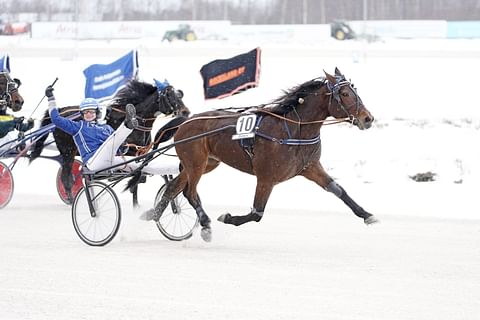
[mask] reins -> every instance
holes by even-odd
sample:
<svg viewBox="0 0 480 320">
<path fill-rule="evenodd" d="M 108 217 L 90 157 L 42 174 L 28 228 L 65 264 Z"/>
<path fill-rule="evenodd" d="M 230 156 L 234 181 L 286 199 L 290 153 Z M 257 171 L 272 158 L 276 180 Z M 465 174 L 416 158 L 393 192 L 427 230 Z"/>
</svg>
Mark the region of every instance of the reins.
<svg viewBox="0 0 480 320">
<path fill-rule="evenodd" d="M 330 104 L 333 98 L 337 100 L 341 108 L 346 112 L 348 116 L 343 118 L 328 119 L 308 121 L 301 121 L 290 119 L 285 116 L 274 113 L 263 107 L 271 104 L 263 105 L 244 110 L 244 112 L 256 112 L 266 114 L 281 120 L 298 125 L 309 125 L 316 124 L 331 125 L 346 122 L 353 123 L 355 119 L 355 116 L 348 113 L 349 112 L 345 109 L 351 106 L 344 106 L 342 103 L 338 93 L 340 87 L 351 84 L 347 81 L 341 81 L 332 87 L 328 86 L 327 87 L 330 91 L 323 95 L 330 96 L 329 103 Z M 187 123 L 200 120 L 220 119 L 227 118 L 234 118 L 238 117 L 239 113 L 234 114 L 211 116 L 206 116 L 191 118 L 179 125 L 167 129 L 161 133 L 155 141 L 144 147 L 128 144 L 129 147 L 133 147 L 137 149 L 137 155 L 142 155 L 148 152 L 152 147 L 154 145 L 159 142 L 166 132 L 170 130 L 174 130 Z M 235 125 L 229 125 L 215 129 L 206 133 L 190 137 L 192 140 L 198 138 L 227 129 L 228 128 L 235 127 Z M 302 104 L 304 103 L 304 98 L 299 98 L 297 103 Z M 357 94 L 357 99 L 356 104 L 358 109 L 359 102 Z M 226 108 L 224 110 L 233 109 L 231 108 Z M 313 94 L 317 95 L 320 93 L 315 93 Z M 276 103 L 280 105 L 282 103 Z"/>
<path fill-rule="evenodd" d="M 323 123 L 324 125 L 328 125 L 340 123 L 345 122 L 350 120 L 350 118 L 349 117 L 338 119 L 326 119 L 322 120 L 306 121 L 298 121 L 290 119 L 285 117 L 263 109 L 257 109 L 256 111 L 267 114 L 282 120 L 299 125 L 305 125 Z"/>
</svg>

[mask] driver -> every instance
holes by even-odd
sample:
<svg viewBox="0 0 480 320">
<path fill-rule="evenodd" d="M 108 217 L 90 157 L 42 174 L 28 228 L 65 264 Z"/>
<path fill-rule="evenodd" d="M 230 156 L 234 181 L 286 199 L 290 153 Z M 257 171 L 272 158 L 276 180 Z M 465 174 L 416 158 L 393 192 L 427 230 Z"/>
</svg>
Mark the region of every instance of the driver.
<svg viewBox="0 0 480 320">
<path fill-rule="evenodd" d="M 89 98 L 84 99 L 79 106 L 82 118 L 76 121 L 63 117 L 59 113 L 53 93 L 53 87 L 48 86 L 44 92 L 48 99 L 49 109 L 49 113 L 52 121 L 58 128 L 71 135 L 76 145 L 82 159 L 84 166 L 91 171 L 100 171 L 106 168 L 118 165 L 134 158 L 130 156 L 121 156 L 119 150 L 129 135 L 138 125 L 135 107 L 131 104 L 126 104 L 126 117 L 124 122 L 115 131 L 109 124 L 101 124 L 97 122 L 100 112 L 98 103 L 95 99 Z M 148 163 L 141 171 L 152 174 L 179 174 L 179 160 L 175 157 L 157 157 Z M 116 167 L 116 169 L 121 170 L 131 171 L 140 167 L 143 162 L 136 162 L 132 161 L 125 165 Z"/>
<path fill-rule="evenodd" d="M 115 131 L 110 125 L 97 123 L 97 119 L 100 115 L 99 103 L 94 98 L 86 98 L 81 102 L 79 107 L 81 115 L 81 119 L 76 121 L 61 116 L 58 110 L 53 92 L 53 86 L 48 86 L 45 91 L 48 101 L 49 112 L 52 122 L 61 130 L 71 135 L 76 145 L 82 159 L 84 166 L 91 171 L 97 171 L 125 161 L 117 157 L 118 150 L 129 135 L 138 125 L 135 108 L 131 103 L 126 106 L 126 117 L 124 122 Z"/>
</svg>

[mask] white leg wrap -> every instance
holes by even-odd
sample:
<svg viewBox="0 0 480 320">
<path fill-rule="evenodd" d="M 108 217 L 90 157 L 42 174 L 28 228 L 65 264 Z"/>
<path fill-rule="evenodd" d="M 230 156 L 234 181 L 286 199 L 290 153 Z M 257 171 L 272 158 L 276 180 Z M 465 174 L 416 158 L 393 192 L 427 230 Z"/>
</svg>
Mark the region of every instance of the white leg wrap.
<svg viewBox="0 0 480 320">
<path fill-rule="evenodd" d="M 331 192 L 336 195 L 336 196 L 340 198 L 341 197 L 343 192 L 342 191 L 341 187 L 334 181 L 333 181 L 329 183 L 326 188 L 326 191 Z"/>
</svg>

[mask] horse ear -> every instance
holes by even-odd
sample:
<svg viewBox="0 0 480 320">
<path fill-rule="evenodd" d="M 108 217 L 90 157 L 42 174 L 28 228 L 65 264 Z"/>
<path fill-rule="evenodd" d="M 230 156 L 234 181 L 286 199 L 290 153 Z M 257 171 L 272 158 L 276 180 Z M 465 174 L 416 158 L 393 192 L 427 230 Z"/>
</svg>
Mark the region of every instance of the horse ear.
<svg viewBox="0 0 480 320">
<path fill-rule="evenodd" d="M 335 75 L 338 76 L 342 76 L 342 74 L 338 68 L 336 66 L 335 71 Z"/>
<path fill-rule="evenodd" d="M 324 70 L 323 70 L 325 74 L 327 79 L 331 84 L 335 84 L 336 82 L 336 78 L 328 73 Z"/>
</svg>

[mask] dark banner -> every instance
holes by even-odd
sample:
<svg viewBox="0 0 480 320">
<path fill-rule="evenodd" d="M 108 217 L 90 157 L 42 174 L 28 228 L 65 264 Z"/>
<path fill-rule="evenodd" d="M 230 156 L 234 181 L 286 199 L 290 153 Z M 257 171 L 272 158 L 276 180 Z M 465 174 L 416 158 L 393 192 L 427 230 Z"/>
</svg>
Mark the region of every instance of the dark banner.
<svg viewBox="0 0 480 320">
<path fill-rule="evenodd" d="M 261 51 L 259 47 L 249 52 L 227 59 L 221 59 L 215 60 L 203 66 L 200 71 L 203 81 L 205 99 L 224 98 L 258 86 L 260 71 L 260 61 Z"/>
</svg>

